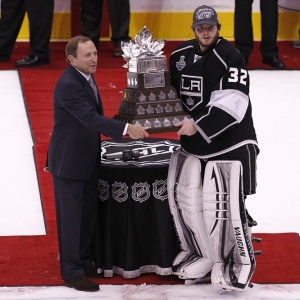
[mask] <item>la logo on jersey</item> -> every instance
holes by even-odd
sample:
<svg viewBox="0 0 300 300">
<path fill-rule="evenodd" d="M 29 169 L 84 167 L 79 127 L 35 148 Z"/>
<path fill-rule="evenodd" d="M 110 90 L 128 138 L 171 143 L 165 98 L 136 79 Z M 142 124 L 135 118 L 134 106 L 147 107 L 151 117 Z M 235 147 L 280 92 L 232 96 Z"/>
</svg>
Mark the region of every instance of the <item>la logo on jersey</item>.
<svg viewBox="0 0 300 300">
<path fill-rule="evenodd" d="M 203 77 L 199 76 L 195 76 L 185 75 L 183 74 L 181 78 L 181 88 L 180 92 L 182 101 L 183 99 L 183 103 L 187 108 L 187 109 L 191 111 L 203 101 L 202 94 L 203 94 L 202 89 L 203 91 Z"/>
</svg>

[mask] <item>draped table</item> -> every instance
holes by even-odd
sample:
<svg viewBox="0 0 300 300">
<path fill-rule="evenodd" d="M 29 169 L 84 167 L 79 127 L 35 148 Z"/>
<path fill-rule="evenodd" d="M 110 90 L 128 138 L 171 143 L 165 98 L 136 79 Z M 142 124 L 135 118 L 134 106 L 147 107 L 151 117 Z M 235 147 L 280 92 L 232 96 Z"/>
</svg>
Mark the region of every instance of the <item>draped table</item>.
<svg viewBox="0 0 300 300">
<path fill-rule="evenodd" d="M 128 139 L 124 139 L 119 143 L 113 140 L 103 141 L 101 145 L 101 167 L 99 185 L 99 204 L 97 225 L 94 242 L 93 253 L 96 266 L 104 269 L 105 278 L 117 274 L 127 278 L 134 278 L 144 273 L 154 273 L 162 275 L 172 275 L 172 262 L 179 251 L 179 242 L 174 228 L 174 224 L 170 213 L 167 194 L 167 176 L 170 157 L 171 153 L 179 146 L 178 141 L 159 139 L 147 139 L 135 141 Z M 121 152 L 126 149 L 138 151 L 142 154 L 136 159 L 125 161 L 121 159 L 103 159 L 106 154 Z"/>
</svg>

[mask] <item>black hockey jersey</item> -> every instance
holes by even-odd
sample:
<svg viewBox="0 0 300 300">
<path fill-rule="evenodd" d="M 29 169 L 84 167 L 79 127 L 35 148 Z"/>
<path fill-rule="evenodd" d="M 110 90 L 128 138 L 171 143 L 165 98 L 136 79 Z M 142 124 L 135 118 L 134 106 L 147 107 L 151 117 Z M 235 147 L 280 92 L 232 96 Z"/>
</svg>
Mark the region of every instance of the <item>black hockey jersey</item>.
<svg viewBox="0 0 300 300">
<path fill-rule="evenodd" d="M 190 40 L 183 43 L 177 47 L 170 57 L 169 64 L 172 85 L 176 88 L 179 97 L 182 101 L 183 106 L 185 110 L 192 118 L 191 120 L 199 132 L 191 136 L 184 135 L 180 137 L 181 146 L 186 151 L 204 158 L 208 158 L 228 152 L 241 146 L 247 144 L 257 144 L 257 140 L 252 118 L 252 110 L 249 95 L 249 75 L 246 66 L 242 57 L 236 48 L 223 38 L 219 38 L 218 43 L 201 53 L 198 43 L 196 39 Z"/>
</svg>

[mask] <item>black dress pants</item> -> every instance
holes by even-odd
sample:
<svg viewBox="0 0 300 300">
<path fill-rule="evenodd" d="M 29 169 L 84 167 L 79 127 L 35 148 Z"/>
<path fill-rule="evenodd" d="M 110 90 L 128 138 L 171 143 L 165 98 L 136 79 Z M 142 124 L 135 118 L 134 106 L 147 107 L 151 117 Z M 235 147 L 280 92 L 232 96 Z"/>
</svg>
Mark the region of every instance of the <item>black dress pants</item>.
<svg viewBox="0 0 300 300">
<path fill-rule="evenodd" d="M 278 21 L 278 0 L 260 0 L 261 22 L 261 33 L 262 37 L 261 39 L 260 50 L 261 54 L 264 59 L 269 59 L 274 56 L 278 55 L 277 41 Z M 240 52 L 246 61 L 253 50 L 254 41 L 253 40 L 252 13 L 252 6 L 253 0 L 235 0 L 234 30 L 234 35 L 235 39 L 236 47 Z"/>
<path fill-rule="evenodd" d="M 91 258 L 91 245 L 93 241 L 94 234 L 97 215 L 97 211 L 99 195 L 99 167 L 97 166 L 92 177 L 86 181 L 63 178 L 52 174 L 52 178 L 54 190 L 58 238 L 61 275 L 63 280 L 69 280 L 79 276 L 84 275 L 84 269 L 88 268 L 92 263 Z"/>
<path fill-rule="evenodd" d="M 29 22 L 30 44 L 31 50 L 29 54 L 31 56 L 37 56 L 41 59 L 49 59 L 50 53 L 49 44 L 52 28 L 54 5 L 54 0 L 1 0 L 1 7 L 0 30 L 0 56 L 10 56 L 21 27 L 25 14 L 27 11 Z"/>
<path fill-rule="evenodd" d="M 116 47 L 120 47 L 122 41 L 128 41 L 132 38 L 129 37 L 130 5 L 129 0 L 107 0 L 107 2 L 112 33 L 111 40 L 115 48 Z M 100 34 L 100 30 L 102 18 L 102 12 L 103 0 L 81 0 L 81 27 L 82 35 L 89 37 L 94 43 L 98 49 Z"/>
</svg>

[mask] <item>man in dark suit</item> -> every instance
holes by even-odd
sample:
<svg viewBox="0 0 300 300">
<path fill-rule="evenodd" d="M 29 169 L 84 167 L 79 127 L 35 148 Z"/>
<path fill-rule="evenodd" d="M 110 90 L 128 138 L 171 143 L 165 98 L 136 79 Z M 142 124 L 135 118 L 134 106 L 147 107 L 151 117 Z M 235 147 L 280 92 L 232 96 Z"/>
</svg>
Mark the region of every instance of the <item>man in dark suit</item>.
<svg viewBox="0 0 300 300">
<path fill-rule="evenodd" d="M 28 55 L 15 63 L 17 67 L 30 67 L 49 63 L 50 55 L 50 49 L 49 45 L 52 27 L 54 4 L 54 0 L 0 0 L 1 6 L 0 31 L 0 61 L 9 60 L 26 12 L 27 12 L 29 21 L 30 45 L 30 51 Z"/>
<path fill-rule="evenodd" d="M 92 241 L 95 227 L 98 196 L 98 187 L 100 159 L 100 133 L 118 140 L 127 133 L 133 140 L 149 136 L 144 127 L 136 126 L 105 117 L 103 111 L 100 95 L 94 84 L 93 74 L 97 67 L 97 50 L 94 44 L 88 37 L 78 36 L 71 39 L 66 47 L 66 56 L 70 66 L 66 68 L 55 86 L 53 103 L 54 125 L 50 141 L 48 153 L 48 169 L 52 174 L 55 199 L 60 259 L 61 275 L 65 285 L 83 291 L 98 291 L 100 287 L 86 277 L 103 277 L 103 273 L 96 269 L 90 258 L 90 248 Z"/>
</svg>

